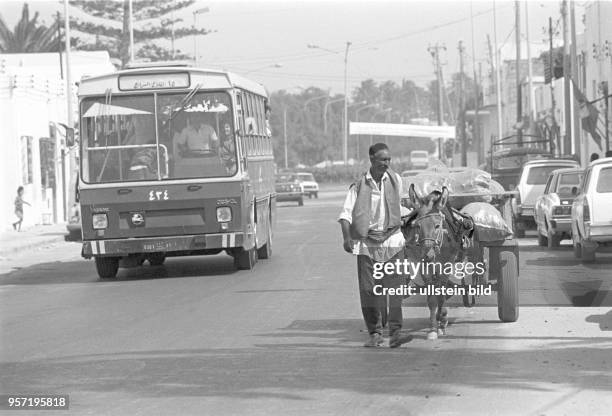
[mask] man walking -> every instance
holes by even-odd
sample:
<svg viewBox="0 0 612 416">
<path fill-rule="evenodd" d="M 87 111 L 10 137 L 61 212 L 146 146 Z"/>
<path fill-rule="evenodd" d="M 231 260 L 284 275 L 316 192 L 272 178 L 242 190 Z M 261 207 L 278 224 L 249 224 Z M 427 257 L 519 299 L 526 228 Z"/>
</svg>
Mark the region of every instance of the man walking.
<svg viewBox="0 0 612 416">
<path fill-rule="evenodd" d="M 376 143 L 369 148 L 371 168 L 350 186 L 339 220 L 343 236 L 343 247 L 346 252 L 356 254 L 361 305 L 363 315 L 370 337 L 364 347 L 377 347 L 383 344 L 382 328 L 382 310 L 387 308 L 386 296 L 380 292 L 381 285 L 387 288 L 398 288 L 403 281 L 397 273 L 386 274 L 382 281 L 374 277 L 374 263 L 403 261 L 405 239 L 400 229 L 402 208 L 400 203 L 401 177 L 390 169 L 390 151 L 385 143 Z M 394 348 L 401 345 L 402 312 L 401 305 L 403 296 L 393 294 L 390 298 L 388 322 L 390 334 L 389 347 Z"/>
</svg>

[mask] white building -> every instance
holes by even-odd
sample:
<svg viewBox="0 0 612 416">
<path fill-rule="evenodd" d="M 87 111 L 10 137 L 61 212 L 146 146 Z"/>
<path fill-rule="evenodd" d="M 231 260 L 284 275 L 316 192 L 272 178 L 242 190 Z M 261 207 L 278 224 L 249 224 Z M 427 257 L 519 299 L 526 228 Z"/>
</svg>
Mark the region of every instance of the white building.
<svg viewBox="0 0 612 416">
<path fill-rule="evenodd" d="M 68 195 L 72 195 L 69 184 L 73 173 L 76 148 L 67 148 L 63 139 L 64 130 L 58 123 L 67 124 L 66 85 L 60 74 L 60 59 L 58 53 L 42 53 L 38 54 L 0 54 L 0 139 L 3 145 L 0 160 L 3 171 L 0 190 L 6 196 L 0 210 L 1 229 L 9 229 L 15 220 L 13 203 L 18 186 L 24 186 L 24 199 L 33 206 L 24 206 L 24 227 L 41 223 L 64 222 L 66 208 L 71 205 Z M 106 51 L 94 52 L 71 52 L 71 76 L 76 84 L 83 76 L 111 72 L 115 70 Z M 73 120 L 78 120 L 77 113 L 76 86 L 72 85 Z M 58 135 L 54 145 L 50 144 L 50 125 L 57 128 Z M 64 55 L 62 65 L 64 73 L 66 68 Z"/>
</svg>

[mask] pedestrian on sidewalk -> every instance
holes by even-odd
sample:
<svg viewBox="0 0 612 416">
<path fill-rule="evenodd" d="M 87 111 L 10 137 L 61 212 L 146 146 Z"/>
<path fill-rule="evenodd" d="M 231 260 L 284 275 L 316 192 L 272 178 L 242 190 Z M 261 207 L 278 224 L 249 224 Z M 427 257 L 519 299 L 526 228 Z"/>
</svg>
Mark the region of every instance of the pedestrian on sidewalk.
<svg viewBox="0 0 612 416">
<path fill-rule="evenodd" d="M 402 184 L 401 176 L 389 168 L 391 158 L 389 149 L 385 143 L 376 143 L 369 148 L 371 167 L 350 187 L 338 220 L 341 226 L 344 251 L 357 255 L 357 269 L 362 313 L 370 338 L 363 346 L 368 347 L 377 347 L 383 344 L 383 313 L 387 307 L 386 296 L 379 291 L 383 288 L 399 288 L 403 280 L 397 272 L 387 274 L 382 279 L 374 273 L 375 263 L 395 263 L 398 259 L 403 262 L 405 240 L 400 228 L 402 211 L 407 209 L 401 206 L 400 192 Z M 401 339 L 400 333 L 402 326 L 402 311 L 401 307 L 403 295 L 390 296 L 388 321 L 390 338 L 388 346 L 392 348 L 399 347 L 406 339 Z"/>
<path fill-rule="evenodd" d="M 17 189 L 17 195 L 14 202 L 15 208 L 15 214 L 18 220 L 12 224 L 14 230 L 21 231 L 21 226 L 23 219 L 23 204 L 30 206 L 32 205 L 23 199 L 24 187 L 20 185 Z"/>
</svg>

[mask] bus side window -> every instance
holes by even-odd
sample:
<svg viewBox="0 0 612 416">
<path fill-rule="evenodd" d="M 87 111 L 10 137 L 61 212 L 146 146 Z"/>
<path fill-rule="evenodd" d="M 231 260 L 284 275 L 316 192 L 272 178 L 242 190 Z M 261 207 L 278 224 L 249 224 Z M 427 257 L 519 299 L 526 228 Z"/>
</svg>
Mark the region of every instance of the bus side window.
<svg viewBox="0 0 612 416">
<path fill-rule="evenodd" d="M 238 128 L 241 133 L 243 137 L 246 133 L 244 126 L 245 108 L 242 92 L 238 91 L 236 95 L 237 106 L 238 124 Z M 246 150 L 246 147 L 243 148 Z"/>
</svg>

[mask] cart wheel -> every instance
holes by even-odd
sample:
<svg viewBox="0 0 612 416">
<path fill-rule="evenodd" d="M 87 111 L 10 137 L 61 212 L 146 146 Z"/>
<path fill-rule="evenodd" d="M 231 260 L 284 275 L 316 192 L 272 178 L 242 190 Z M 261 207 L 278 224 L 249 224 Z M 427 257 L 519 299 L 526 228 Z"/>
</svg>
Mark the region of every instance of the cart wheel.
<svg viewBox="0 0 612 416">
<path fill-rule="evenodd" d="M 504 322 L 513 322 L 517 321 L 519 313 L 518 292 L 518 263 L 515 253 L 504 251 L 499 254 L 499 264 L 501 271 L 498 281 L 498 291 L 497 295 L 498 305 L 498 315 L 500 320 Z"/>
</svg>

